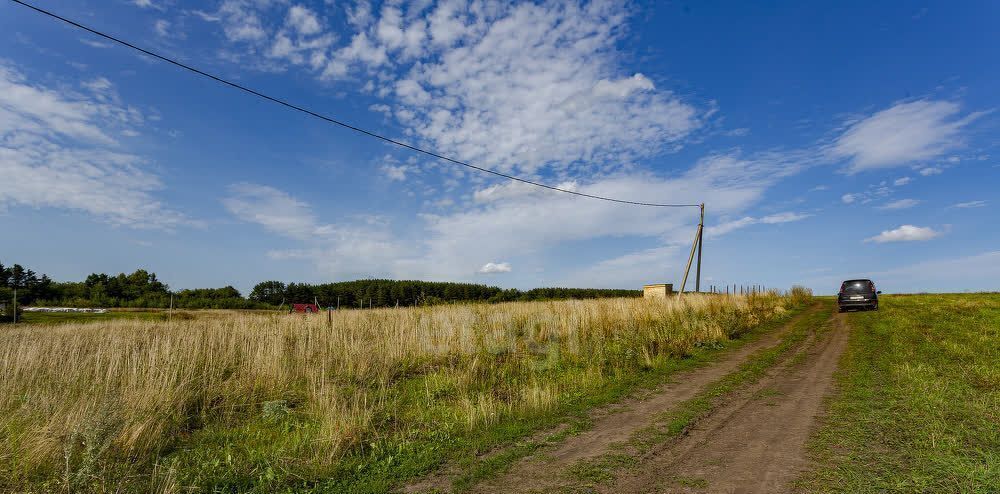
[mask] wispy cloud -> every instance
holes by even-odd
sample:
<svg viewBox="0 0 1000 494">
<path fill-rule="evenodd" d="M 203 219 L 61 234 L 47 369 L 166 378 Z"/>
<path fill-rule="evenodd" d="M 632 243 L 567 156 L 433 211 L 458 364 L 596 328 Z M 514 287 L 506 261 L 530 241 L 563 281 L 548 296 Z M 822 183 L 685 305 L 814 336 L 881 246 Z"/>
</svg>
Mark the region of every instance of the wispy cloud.
<svg viewBox="0 0 1000 494">
<path fill-rule="evenodd" d="M 953 102 L 923 99 L 915 101 L 900 103 L 851 124 L 841 136 L 835 141 L 830 149 L 832 156 L 849 161 L 849 171 L 853 172 L 911 164 L 918 161 L 935 158 L 961 145 L 963 141 L 961 132 L 971 122 L 984 113 L 980 112 L 963 115 L 958 104 Z"/>
<path fill-rule="evenodd" d="M 981 200 L 977 200 L 975 201 L 963 202 L 955 204 L 950 207 L 954 208 L 975 208 L 984 207 L 988 204 L 987 201 Z"/>
<path fill-rule="evenodd" d="M 864 241 L 869 242 L 880 243 L 899 242 L 926 241 L 937 237 L 942 234 L 929 227 L 919 227 L 911 225 L 903 225 L 895 229 L 884 231 L 877 235 L 869 238 Z"/>
<path fill-rule="evenodd" d="M 888 210 L 898 210 L 911 208 L 917 206 L 921 201 L 913 199 L 902 199 L 893 201 L 879 207 L 879 209 Z"/>
<path fill-rule="evenodd" d="M 310 207 L 305 203 L 297 200 L 286 193 L 272 187 L 248 183 L 240 183 L 229 186 L 230 195 L 222 200 L 226 209 L 241 220 L 259 224 L 274 233 L 302 240 L 309 240 L 319 235 L 324 231 Z"/>
<path fill-rule="evenodd" d="M 80 38 L 79 41 L 83 44 L 95 48 L 103 49 L 112 47 L 109 43 L 105 43 L 97 41 L 87 38 Z"/>
<path fill-rule="evenodd" d="M 493 274 L 508 273 L 512 271 L 511 264 L 504 262 L 493 263 L 495 262 L 488 262 L 481 267 L 477 272 L 481 274 Z"/>
<path fill-rule="evenodd" d="M 151 0 L 131 0 L 132 4 L 138 7 L 146 9 L 150 8 L 153 9 L 162 9 L 159 5 L 155 3 Z"/>
<path fill-rule="evenodd" d="M 154 30 L 158 36 L 165 37 L 170 36 L 170 28 L 171 24 L 168 20 L 160 19 L 154 22 Z"/>
<path fill-rule="evenodd" d="M 124 150 L 114 136 L 127 133 L 144 122 L 142 113 L 131 107 L 118 104 L 110 81 L 101 77 L 84 83 L 91 95 L 76 94 L 65 90 L 58 91 L 32 84 L 13 66 L 0 64 L 0 174 L 4 179 L 0 184 L 0 205 L 19 205 L 60 208 L 84 212 L 111 224 L 140 228 L 170 229 L 176 226 L 198 224 L 156 199 L 153 193 L 164 187 L 159 177 L 149 171 L 145 160 Z"/>
<path fill-rule="evenodd" d="M 798 221 L 810 217 L 811 214 L 790 212 L 777 213 L 757 218 L 749 216 L 711 226 L 705 229 L 706 236 L 715 237 L 720 236 L 738 229 L 757 224 L 778 224 Z"/>
<path fill-rule="evenodd" d="M 326 274 L 365 276 L 377 275 L 388 276 L 396 274 L 394 263 L 408 254 L 408 250 L 393 238 L 389 226 L 377 217 L 361 217 L 341 223 L 322 222 L 309 205 L 285 192 L 269 186 L 250 183 L 238 183 L 230 186 L 226 197 L 222 199 L 223 206 L 238 219 L 259 225 L 268 231 L 300 242 L 302 248 L 286 250 L 273 250 L 268 252 L 269 257 L 276 260 L 303 259 L 314 263 Z"/>
</svg>

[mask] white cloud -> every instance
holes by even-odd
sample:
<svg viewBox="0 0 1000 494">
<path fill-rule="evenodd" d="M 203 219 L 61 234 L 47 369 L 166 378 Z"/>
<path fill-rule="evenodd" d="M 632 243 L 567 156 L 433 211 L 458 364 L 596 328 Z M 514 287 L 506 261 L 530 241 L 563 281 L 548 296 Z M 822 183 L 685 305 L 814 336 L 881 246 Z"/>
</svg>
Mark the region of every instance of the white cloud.
<svg viewBox="0 0 1000 494">
<path fill-rule="evenodd" d="M 708 237 L 720 236 L 725 234 L 757 223 L 758 219 L 749 216 L 706 227 L 705 230 L 705 235 Z"/>
<path fill-rule="evenodd" d="M 411 174 L 419 173 L 420 169 L 414 164 L 417 162 L 415 158 L 411 157 L 406 164 L 402 163 L 392 155 L 386 155 L 381 158 L 382 163 L 379 167 L 380 171 L 391 181 L 406 181 Z"/>
<path fill-rule="evenodd" d="M 221 19 L 225 36 L 231 41 L 238 42 L 246 42 L 266 39 L 268 34 L 252 0 L 226 0 L 220 5 L 219 12 L 214 16 Z"/>
<path fill-rule="evenodd" d="M 959 203 L 950 206 L 953 208 L 974 208 L 983 207 L 987 205 L 987 201 L 981 200 L 972 201 Z"/>
<path fill-rule="evenodd" d="M 841 199 L 843 203 L 848 204 L 855 202 L 856 198 L 855 194 L 848 193 L 841 196 Z"/>
<path fill-rule="evenodd" d="M 109 79 L 103 77 L 99 77 L 95 79 L 81 83 L 82 86 L 94 92 L 99 93 L 108 91 L 112 89 L 113 85 Z"/>
<path fill-rule="evenodd" d="M 221 18 L 219 15 L 199 10 L 191 10 L 190 13 L 204 21 L 209 22 L 220 22 Z"/>
<path fill-rule="evenodd" d="M 229 186 L 230 196 L 224 199 L 223 203 L 228 211 L 244 221 L 260 224 L 271 232 L 306 241 L 321 234 L 321 229 L 314 214 L 308 205 L 295 199 L 286 193 L 272 187 L 247 183 L 240 183 Z"/>
<path fill-rule="evenodd" d="M 778 224 L 798 221 L 812 216 L 806 213 L 784 212 L 756 218 L 748 216 L 707 227 L 704 234 L 708 237 L 717 237 L 741 228 L 757 224 Z"/>
<path fill-rule="evenodd" d="M 921 203 L 921 201 L 913 199 L 900 199 L 886 204 L 880 207 L 880 209 L 889 210 L 895 210 L 906 209 L 911 208 Z"/>
<path fill-rule="evenodd" d="M 0 64 L 0 177 L 0 207 L 18 205 L 59 208 L 85 212 L 111 224 L 140 228 L 171 228 L 194 223 L 183 215 L 168 208 L 153 196 L 153 192 L 163 188 L 160 178 L 146 170 L 147 163 L 141 158 L 124 151 L 113 136 L 129 132 L 131 127 L 142 124 L 144 117 L 138 110 L 117 104 L 110 80 L 98 78 L 83 85 L 95 93 L 88 97 L 63 90 L 57 91 L 32 84 L 12 66 Z"/>
<path fill-rule="evenodd" d="M 160 19 L 154 22 L 154 30 L 158 36 L 166 37 L 170 34 L 169 30 L 171 25 L 169 21 L 162 19 Z"/>
<path fill-rule="evenodd" d="M 697 209 L 640 208 L 581 198 L 511 183 L 478 188 L 471 200 L 447 215 L 423 215 L 425 229 L 423 256 L 407 266 L 415 276 L 427 272 L 445 278 L 457 278 L 479 266 L 483 259 L 509 258 L 513 255 L 535 255 L 569 242 L 608 238 L 631 237 L 659 240 L 670 244 L 690 242 L 697 222 Z M 795 165 L 772 156 L 743 159 L 727 154 L 703 159 L 681 175 L 669 179 L 642 173 L 622 174 L 573 185 L 579 192 L 612 196 L 626 196 L 641 200 L 665 198 L 682 203 L 696 203 L 703 200 L 710 205 L 708 215 L 717 217 L 738 213 L 759 199 L 763 191 L 779 177 L 793 172 Z M 793 215 L 771 215 L 768 222 L 792 221 Z"/>
<path fill-rule="evenodd" d="M 219 22 L 228 41 L 242 50 L 224 50 L 225 57 L 242 63 L 251 68 L 272 72 L 285 70 L 287 64 L 308 66 L 313 69 L 319 69 L 328 63 L 329 49 L 337 38 L 336 34 L 325 30 L 319 17 L 314 11 L 302 5 L 288 6 L 287 2 L 259 0 L 225 0 L 215 14 L 198 11 L 191 12 L 208 22 Z M 279 22 L 269 22 L 273 18 L 284 19 Z M 242 55 L 247 55 L 249 63 L 245 63 Z M 273 10 L 281 10 L 276 16 Z"/>
<path fill-rule="evenodd" d="M 395 263 L 409 253 L 406 247 L 393 239 L 388 224 L 379 217 L 363 217 L 347 223 L 323 223 L 309 205 L 282 191 L 269 186 L 247 183 L 239 183 L 229 186 L 229 195 L 221 200 L 226 209 L 240 220 L 260 225 L 268 231 L 301 242 L 304 248 L 285 250 L 272 250 L 267 253 L 268 257 L 277 260 L 290 260 L 299 259 L 313 262 L 323 273 L 359 277 L 376 275 L 391 276 L 397 274 Z"/>
<path fill-rule="evenodd" d="M 798 221 L 809 217 L 812 215 L 804 213 L 785 212 L 766 216 L 760 218 L 760 222 L 764 224 L 777 224 Z"/>
<path fill-rule="evenodd" d="M 930 176 L 937 175 L 943 173 L 942 169 L 938 167 L 924 167 L 919 170 L 920 175 L 925 176 Z"/>
<path fill-rule="evenodd" d="M 494 185 L 481 185 L 471 194 L 456 195 L 457 203 L 447 203 L 448 210 L 438 214 L 422 213 L 409 238 L 396 238 L 386 226 L 340 224 L 327 226 L 320 222 L 307 204 L 266 186 L 235 185 L 226 201 L 227 208 L 237 216 L 302 244 L 302 248 L 271 252 L 271 258 L 311 260 L 323 274 L 334 276 L 374 275 L 445 280 L 467 280 L 489 260 L 541 255 L 574 242 L 631 236 L 638 242 L 659 242 L 667 245 L 655 255 L 666 256 L 677 245 L 690 243 L 697 220 L 697 209 L 639 208 L 576 197 L 508 182 Z M 764 190 L 781 177 L 795 172 L 800 163 L 771 154 L 743 159 L 732 154 L 707 157 L 679 176 L 664 178 L 640 172 L 597 178 L 585 183 L 565 183 L 560 185 L 587 193 L 631 197 L 643 201 L 667 197 L 676 202 L 708 202 L 710 218 L 737 214 L 759 200 Z M 630 286 L 642 280 L 639 265 L 590 284 Z M 765 225 L 800 220 L 807 215 L 800 213 L 778 213 L 751 220 Z M 440 195 L 432 195 L 425 202 L 426 211 L 440 211 Z M 346 232 L 346 240 L 334 241 L 326 231 Z M 364 259 L 362 254 L 374 249 L 379 252 Z M 602 264 L 605 274 L 612 271 L 608 264 Z M 360 266 L 366 266 L 373 271 L 364 274 Z M 666 258 L 656 261 L 665 265 L 672 262 Z M 552 270 L 550 276 L 563 276 Z"/>
<path fill-rule="evenodd" d="M 893 181 L 894 186 L 902 186 L 907 184 L 911 182 L 913 180 L 909 177 L 901 177 Z"/>
<path fill-rule="evenodd" d="M 161 8 L 151 0 L 132 0 L 131 3 L 141 8 L 151 8 L 157 9 Z"/>
<path fill-rule="evenodd" d="M 95 48 L 103 49 L 111 47 L 111 44 L 97 41 L 87 38 L 81 38 L 79 41 L 83 44 Z"/>
<path fill-rule="evenodd" d="M 392 165 L 386 164 L 381 168 L 383 172 L 390 180 L 399 181 L 403 181 L 406 179 L 406 175 L 409 170 L 409 167 L 405 165 Z"/>
<path fill-rule="evenodd" d="M 897 104 L 854 123 L 837 139 L 830 149 L 832 156 L 849 160 L 851 172 L 898 166 L 937 157 L 962 144 L 961 130 L 982 113 L 974 113 L 962 117 L 958 104 L 947 101 L 936 101 L 927 99 Z"/>
<path fill-rule="evenodd" d="M 892 242 L 917 241 L 926 241 L 939 236 L 940 232 L 936 231 L 929 227 L 919 227 L 911 225 L 903 225 L 895 229 L 883 231 L 880 234 L 865 240 L 867 242 L 883 243 Z"/>
<path fill-rule="evenodd" d="M 322 29 L 316 15 L 309 9 L 300 5 L 293 5 L 289 10 L 287 16 L 286 23 L 289 27 L 294 28 L 300 35 L 313 35 L 319 33 Z"/>
<path fill-rule="evenodd" d="M 393 94 L 408 113 L 401 122 L 426 144 L 449 155 L 504 171 L 533 173 L 544 167 L 563 169 L 582 162 L 597 163 L 614 168 L 676 145 L 702 124 L 698 110 L 667 91 L 659 90 L 644 74 L 621 75 L 614 47 L 625 13 L 610 4 L 596 3 L 585 9 L 569 4 L 547 5 L 524 4 L 466 17 L 444 4 L 427 16 L 433 42 L 422 60 L 393 85 Z"/>
<path fill-rule="evenodd" d="M 508 273 L 512 271 L 511 265 L 509 263 L 503 262 L 496 263 L 492 262 L 488 262 L 481 267 L 477 272 L 481 274 L 491 274 Z"/>
<path fill-rule="evenodd" d="M 356 30 L 334 47 L 335 37 L 313 12 L 296 4 L 287 9 L 284 26 L 267 26 L 265 12 L 285 8 L 286 3 L 225 0 L 217 15 L 229 40 L 253 55 L 262 54 L 274 63 L 307 64 L 318 78 L 333 80 L 364 75 L 377 96 L 393 101 L 394 115 L 404 127 L 408 137 L 444 154 L 499 170 L 531 174 L 547 167 L 562 170 L 572 167 L 609 170 L 625 169 L 636 159 L 679 147 L 685 138 L 700 127 L 707 115 L 643 74 L 627 71 L 620 64 L 616 46 L 625 30 L 625 4 L 601 0 L 581 5 L 571 2 L 513 5 L 498 3 L 487 6 L 459 1 L 442 2 L 429 10 L 412 5 L 406 10 L 389 3 L 376 13 L 365 2 L 348 9 L 349 24 Z"/>
</svg>

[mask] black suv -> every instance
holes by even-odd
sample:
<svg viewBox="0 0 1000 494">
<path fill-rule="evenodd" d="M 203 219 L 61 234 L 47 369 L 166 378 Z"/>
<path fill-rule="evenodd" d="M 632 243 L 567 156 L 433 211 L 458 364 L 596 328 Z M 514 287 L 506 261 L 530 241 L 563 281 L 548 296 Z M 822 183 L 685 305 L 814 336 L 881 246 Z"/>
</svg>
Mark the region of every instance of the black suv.
<svg viewBox="0 0 1000 494">
<path fill-rule="evenodd" d="M 852 308 L 857 309 L 878 310 L 878 295 L 882 292 L 877 290 L 873 282 L 867 279 L 856 279 L 844 281 L 841 286 L 838 296 L 838 308 L 842 312 Z"/>
</svg>

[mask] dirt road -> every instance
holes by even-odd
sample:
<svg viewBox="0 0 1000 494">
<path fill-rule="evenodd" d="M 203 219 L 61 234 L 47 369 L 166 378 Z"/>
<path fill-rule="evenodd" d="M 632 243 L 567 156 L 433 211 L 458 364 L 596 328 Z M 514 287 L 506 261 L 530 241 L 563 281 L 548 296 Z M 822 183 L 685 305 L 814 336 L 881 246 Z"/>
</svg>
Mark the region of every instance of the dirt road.
<svg viewBox="0 0 1000 494">
<path fill-rule="evenodd" d="M 818 336 L 804 349 L 804 353 L 773 369 L 769 375 L 701 421 L 689 434 L 643 461 L 639 468 L 631 469 L 601 490 L 605 492 L 740 493 L 778 493 L 791 491 L 793 481 L 809 466 L 806 457 L 806 443 L 818 417 L 822 414 L 824 398 L 832 391 L 834 372 L 847 343 L 848 332 L 843 314 L 837 314 L 829 323 L 829 330 Z"/>
<path fill-rule="evenodd" d="M 592 428 L 514 464 L 505 474 L 472 487 L 471 492 L 545 492 L 574 490 L 614 492 L 778 492 L 785 490 L 803 467 L 805 442 L 832 384 L 832 375 L 846 342 L 846 327 L 841 316 L 835 316 L 827 323 L 828 331 L 810 327 L 808 339 L 756 383 L 741 391 L 726 397 L 686 435 L 658 446 L 639 460 L 638 465 L 620 469 L 603 482 L 582 484 L 566 471 L 585 461 L 616 453 L 635 433 L 653 424 L 658 417 L 694 397 L 707 386 L 734 371 L 754 353 L 778 345 L 787 334 L 793 323 L 827 308 L 816 305 L 785 326 L 743 346 L 710 365 L 680 374 L 670 382 L 641 398 L 631 399 L 594 413 Z M 447 492 L 450 487 L 450 475 L 440 474 L 408 487 L 407 492 Z"/>
</svg>

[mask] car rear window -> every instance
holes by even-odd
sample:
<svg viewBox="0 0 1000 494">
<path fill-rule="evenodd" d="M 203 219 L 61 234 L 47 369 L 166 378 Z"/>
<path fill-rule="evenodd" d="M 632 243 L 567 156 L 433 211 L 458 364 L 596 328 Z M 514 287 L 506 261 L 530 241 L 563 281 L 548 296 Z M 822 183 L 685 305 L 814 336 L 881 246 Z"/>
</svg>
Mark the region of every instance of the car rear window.
<svg viewBox="0 0 1000 494">
<path fill-rule="evenodd" d="M 866 293 L 871 291 L 871 282 L 867 281 L 849 281 L 843 283 L 842 290 L 845 293 Z"/>
</svg>

